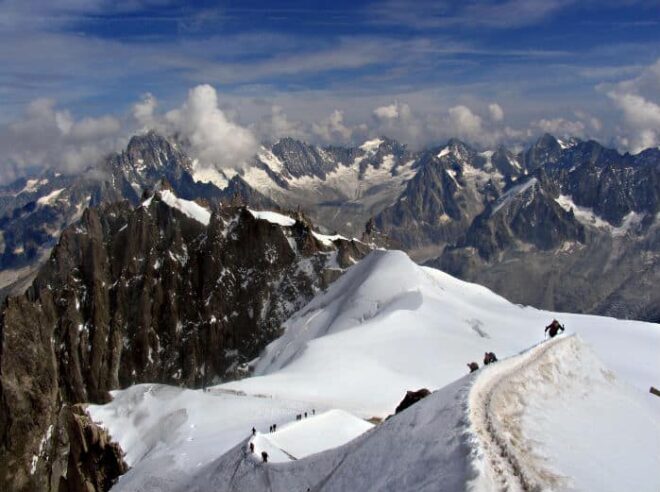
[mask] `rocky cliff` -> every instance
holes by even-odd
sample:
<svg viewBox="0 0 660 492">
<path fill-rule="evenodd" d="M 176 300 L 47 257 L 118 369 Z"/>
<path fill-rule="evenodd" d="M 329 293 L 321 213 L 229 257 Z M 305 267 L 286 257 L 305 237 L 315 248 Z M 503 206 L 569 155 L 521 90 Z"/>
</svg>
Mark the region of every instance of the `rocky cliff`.
<svg viewBox="0 0 660 492">
<path fill-rule="evenodd" d="M 176 196 L 170 188 L 164 187 L 136 207 L 125 201 L 86 210 L 79 223 L 66 229 L 52 254 L 25 295 L 6 299 L 0 322 L 0 482 L 5 490 L 72 490 L 55 479 L 57 456 L 43 451 L 58 448 L 52 444 L 63 404 L 107 401 L 110 390 L 144 381 L 199 387 L 246 374 L 248 361 L 279 334 L 280 324 L 369 249 L 360 242 L 315 234 L 305 216 L 289 217 L 271 213 L 262 214 L 243 207 L 223 207 L 216 211 Z M 42 456 L 39 470 L 33 467 L 34 456 Z"/>
</svg>

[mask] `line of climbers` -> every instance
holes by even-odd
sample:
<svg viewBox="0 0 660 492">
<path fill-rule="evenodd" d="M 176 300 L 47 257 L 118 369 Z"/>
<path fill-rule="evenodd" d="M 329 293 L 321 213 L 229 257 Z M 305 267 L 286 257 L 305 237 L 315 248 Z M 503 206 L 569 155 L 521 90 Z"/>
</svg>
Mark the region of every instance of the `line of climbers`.
<svg viewBox="0 0 660 492">
<path fill-rule="evenodd" d="M 308 412 L 304 412 L 296 415 L 296 421 L 299 421 L 303 419 L 308 417 Z M 263 463 L 267 463 L 268 459 L 268 454 L 266 451 L 262 451 L 261 455 Z M 277 431 L 277 424 L 269 425 L 269 433 L 273 433 Z M 249 446 L 250 453 L 253 454 L 255 450 L 254 442 L 250 441 Z M 252 437 L 255 437 L 257 432 L 255 427 L 251 428 Z M 311 409 L 311 415 L 315 415 L 315 409 Z"/>
<path fill-rule="evenodd" d="M 566 328 L 555 319 L 553 320 L 549 325 L 545 327 L 544 333 L 544 337 L 548 336 L 553 339 L 559 332 L 559 331 L 564 332 Z M 497 362 L 497 358 L 493 352 L 486 352 L 484 355 L 484 366 L 494 362 Z M 479 369 L 479 365 L 475 362 L 471 362 L 467 364 L 471 374 Z"/>
</svg>

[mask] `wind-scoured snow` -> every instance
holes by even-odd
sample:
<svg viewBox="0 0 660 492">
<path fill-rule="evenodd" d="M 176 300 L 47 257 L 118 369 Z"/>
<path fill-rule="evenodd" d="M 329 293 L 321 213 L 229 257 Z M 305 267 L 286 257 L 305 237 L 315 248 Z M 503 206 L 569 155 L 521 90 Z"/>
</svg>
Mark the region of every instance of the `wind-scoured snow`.
<svg viewBox="0 0 660 492">
<path fill-rule="evenodd" d="M 295 219 L 285 215 L 276 212 L 270 211 L 256 211 L 248 209 L 251 214 L 257 219 L 265 220 L 271 223 L 287 227 L 292 227 L 295 223 Z"/>
<path fill-rule="evenodd" d="M 203 490 L 228 488 L 231 481 L 234 490 L 305 490 L 323 483 L 323 490 L 438 490 L 438 480 L 445 480 L 446 490 L 462 490 L 469 481 L 477 488 L 479 473 L 490 473 L 485 444 L 478 444 L 479 428 L 469 411 L 489 398 L 495 411 L 484 410 L 485 421 L 500 434 L 488 433 L 498 440 L 509 431 L 522 446 L 533 442 L 532 469 L 558 477 L 558 490 L 602 490 L 584 486 L 597 478 L 571 469 L 558 455 L 563 453 L 591 467 L 589 454 L 608 444 L 599 465 L 626 453 L 633 459 L 638 452 L 623 435 L 628 430 L 634 437 L 643 426 L 649 434 L 638 438 L 645 452 L 655 451 L 648 440 L 657 435 L 657 425 L 645 409 L 654 402 L 647 389 L 660 379 L 660 333 L 654 324 L 601 317 L 554 313 L 514 305 L 485 288 L 459 280 L 436 270 L 415 265 L 403 252 L 377 250 L 351 268 L 328 289 L 285 323 L 283 335 L 269 346 L 254 364 L 254 377 L 213 387 L 208 393 L 157 386 L 150 393 L 145 385 L 116 392 L 114 402 L 90 408 L 94 420 L 102 422 L 127 453 L 133 469 L 118 483 L 117 490 Z M 318 414 L 337 408 L 363 419 L 390 415 L 407 390 L 442 388 L 458 381 L 345 445 L 293 461 L 264 465 L 247 451 L 252 425 L 262 434 L 275 422 L 279 432 L 263 436 L 264 444 L 282 451 L 281 461 L 290 460 L 298 447 L 309 449 L 302 434 L 283 443 L 277 433 L 296 428 L 295 415 L 314 408 Z M 549 351 L 536 357 L 544 347 L 560 347 L 558 338 L 518 357 L 519 353 L 544 340 L 544 328 L 555 317 L 565 324 L 567 333 L 581 336 L 577 353 Z M 584 419 L 609 397 L 615 409 L 598 416 L 594 428 L 617 427 L 601 442 L 596 431 L 587 433 L 596 444 L 586 441 L 567 451 L 567 442 L 577 438 Z M 485 351 L 494 351 L 500 359 L 513 357 L 466 378 L 466 362 L 481 362 Z M 506 387 L 516 397 L 508 405 L 499 405 L 497 387 Z M 484 381 L 484 398 L 473 399 L 468 381 Z M 586 355 L 588 344 L 603 363 L 600 367 Z M 512 425 L 493 419 L 493 414 L 510 416 Z M 339 434 L 347 424 L 334 422 L 329 427 Z M 640 457 L 638 470 L 644 471 L 650 459 Z M 557 436 L 550 431 L 557 426 L 564 426 Z M 628 420 L 639 417 L 639 425 Z"/>
<path fill-rule="evenodd" d="M 211 215 L 210 211 L 193 201 L 186 200 L 179 198 L 170 190 L 162 190 L 160 194 L 162 201 L 171 207 L 177 209 L 189 217 L 192 218 L 205 225 L 209 224 Z"/>
</svg>

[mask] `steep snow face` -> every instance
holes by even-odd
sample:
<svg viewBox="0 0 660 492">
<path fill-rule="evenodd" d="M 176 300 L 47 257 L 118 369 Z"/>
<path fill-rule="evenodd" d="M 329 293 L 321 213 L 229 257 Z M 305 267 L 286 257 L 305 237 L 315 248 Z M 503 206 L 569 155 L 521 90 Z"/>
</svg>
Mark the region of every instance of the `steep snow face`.
<svg viewBox="0 0 660 492">
<path fill-rule="evenodd" d="M 485 351 L 493 351 L 500 357 L 514 354 L 543 339 L 545 326 L 555 317 L 565 323 L 567 332 L 579 333 L 616 372 L 644 391 L 660 377 L 660 333 L 654 324 L 591 316 L 551 313 L 514 305 L 483 287 L 458 280 L 437 270 L 417 266 L 404 253 L 393 251 L 377 251 L 369 255 L 286 323 L 283 336 L 270 344 L 255 366 L 255 377 L 227 384 L 227 388 L 244 391 L 249 394 L 266 394 L 288 399 L 304 400 L 346 409 L 364 417 L 389 415 L 407 389 L 425 387 L 437 389 L 462 376 L 467 371 L 466 362 L 480 361 Z"/>
<path fill-rule="evenodd" d="M 473 466 L 478 476 L 470 482 L 469 490 L 480 492 L 496 490 L 522 491 L 527 490 L 588 490 L 611 491 L 627 490 L 652 491 L 660 489 L 660 477 L 657 473 L 660 462 L 660 417 L 649 399 L 628 387 L 603 365 L 584 342 L 577 336 L 559 336 L 524 353 L 488 367 L 480 372 L 470 391 L 469 402 L 470 433 L 474 436 Z"/>
<path fill-rule="evenodd" d="M 211 215 L 210 211 L 193 201 L 186 200 L 176 197 L 172 191 L 168 190 L 164 190 L 160 192 L 162 201 L 171 207 L 177 209 L 189 217 L 192 218 L 205 225 L 209 224 Z"/>
</svg>

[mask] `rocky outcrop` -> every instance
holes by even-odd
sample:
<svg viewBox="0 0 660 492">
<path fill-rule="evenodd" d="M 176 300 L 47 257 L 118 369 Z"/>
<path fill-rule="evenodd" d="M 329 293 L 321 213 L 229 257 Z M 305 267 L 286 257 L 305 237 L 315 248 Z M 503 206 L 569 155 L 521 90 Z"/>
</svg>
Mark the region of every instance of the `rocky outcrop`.
<svg viewBox="0 0 660 492">
<path fill-rule="evenodd" d="M 67 229 L 27 293 L 7 300 L 3 309 L 0 330 L 0 484 L 8 490 L 30 490 L 33 482 L 51 474 L 50 468 L 30 476 L 33 456 L 38 455 L 49 429 L 57 424 L 57 417 L 63 403 L 106 402 L 110 390 L 146 381 L 198 387 L 245 375 L 248 361 L 256 357 L 264 346 L 280 334 L 280 324 L 337 276 L 345 268 L 368 252 L 368 247 L 356 241 L 318 239 L 302 214 L 282 225 L 262 219 L 245 207 L 225 207 L 214 213 L 199 214 L 200 206 L 173 198 L 170 190 L 163 189 L 136 208 L 126 201 L 86 210 L 78 224 Z"/>
<path fill-rule="evenodd" d="M 80 405 L 66 406 L 61 409 L 60 422 L 65 423 L 68 440 L 68 448 L 66 473 L 59 476 L 59 482 L 57 488 L 51 488 L 60 492 L 78 492 L 109 491 L 120 475 L 124 474 L 129 469 L 123 458 L 123 452 L 117 443 L 112 442 L 106 430 L 95 424 Z M 56 473 L 51 476 L 51 485 L 58 478 Z"/>
<path fill-rule="evenodd" d="M 414 404 L 426 397 L 432 393 L 427 389 L 423 388 L 416 391 L 407 391 L 404 398 L 395 409 L 395 415 L 403 411 Z"/>
</svg>

